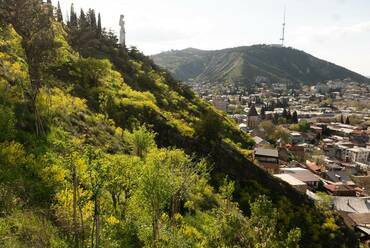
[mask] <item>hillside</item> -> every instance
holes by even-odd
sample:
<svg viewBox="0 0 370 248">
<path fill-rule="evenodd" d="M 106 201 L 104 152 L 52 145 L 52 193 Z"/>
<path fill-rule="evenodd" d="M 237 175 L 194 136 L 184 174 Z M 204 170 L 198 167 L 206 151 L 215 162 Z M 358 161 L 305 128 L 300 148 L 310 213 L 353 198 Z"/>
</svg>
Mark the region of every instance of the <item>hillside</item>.
<svg viewBox="0 0 370 248">
<path fill-rule="evenodd" d="M 117 44 L 117 37 L 101 27 L 101 20 L 94 10 L 81 11 L 79 17 L 72 7 L 67 21 L 63 21 L 60 9 L 36 0 L 0 1 L 0 243 L 0 247 L 257 247 L 326 247 L 355 247 L 358 242 L 352 231 L 344 227 L 340 218 L 317 207 L 303 195 L 257 167 L 249 160 L 254 141 L 239 130 L 233 121 L 196 96 L 187 87 L 183 86 L 136 49 L 128 49 Z"/>
<path fill-rule="evenodd" d="M 347 69 L 317 58 L 302 51 L 290 48 L 275 47 L 266 45 L 256 45 L 254 46 L 233 48 L 214 51 L 204 51 L 191 48 L 183 50 L 165 52 L 151 56 L 155 63 L 171 72 L 178 80 L 186 81 L 193 80 L 200 82 L 241 82 L 245 84 L 254 83 L 259 76 L 267 78 L 267 82 L 288 82 L 309 84 L 334 79 L 342 79 L 349 78 L 361 82 L 369 82 L 369 79 Z"/>
</svg>

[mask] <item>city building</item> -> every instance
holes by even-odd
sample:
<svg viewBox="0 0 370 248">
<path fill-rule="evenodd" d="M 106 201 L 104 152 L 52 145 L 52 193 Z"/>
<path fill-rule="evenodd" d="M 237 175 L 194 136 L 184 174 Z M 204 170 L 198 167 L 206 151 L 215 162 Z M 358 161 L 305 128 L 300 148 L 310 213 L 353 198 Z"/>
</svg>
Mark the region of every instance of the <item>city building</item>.
<svg viewBox="0 0 370 248">
<path fill-rule="evenodd" d="M 288 183 L 289 184 L 298 191 L 304 193 L 306 193 L 307 189 L 307 184 L 297 179 L 291 175 L 289 174 L 275 174 L 274 176 Z"/>
<path fill-rule="evenodd" d="M 280 169 L 281 173 L 288 174 L 305 183 L 310 187 L 314 188 L 318 188 L 320 180 L 320 177 L 314 174 L 308 170 L 303 168 L 282 168 Z"/>
<path fill-rule="evenodd" d="M 249 108 L 248 117 L 248 127 L 251 128 L 256 128 L 260 122 L 260 116 L 259 116 L 255 107 L 255 105 L 252 105 L 250 109 Z"/>
<path fill-rule="evenodd" d="M 256 148 L 254 152 L 254 158 L 257 162 L 257 165 L 273 174 L 279 173 L 279 153 L 277 149 L 276 149 Z"/>
</svg>

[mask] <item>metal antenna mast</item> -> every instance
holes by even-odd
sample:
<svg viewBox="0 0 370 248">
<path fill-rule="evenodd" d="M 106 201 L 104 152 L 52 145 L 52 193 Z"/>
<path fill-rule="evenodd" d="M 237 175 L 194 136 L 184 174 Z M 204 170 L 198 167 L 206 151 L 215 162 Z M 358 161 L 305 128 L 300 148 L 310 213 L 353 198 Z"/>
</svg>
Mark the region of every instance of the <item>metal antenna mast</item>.
<svg viewBox="0 0 370 248">
<path fill-rule="evenodd" d="M 284 6 L 284 15 L 283 22 L 282 27 L 283 25 L 282 30 L 282 38 L 280 39 L 282 43 L 281 44 L 283 48 L 284 46 L 285 38 L 285 34 L 286 18 L 286 6 Z"/>
</svg>

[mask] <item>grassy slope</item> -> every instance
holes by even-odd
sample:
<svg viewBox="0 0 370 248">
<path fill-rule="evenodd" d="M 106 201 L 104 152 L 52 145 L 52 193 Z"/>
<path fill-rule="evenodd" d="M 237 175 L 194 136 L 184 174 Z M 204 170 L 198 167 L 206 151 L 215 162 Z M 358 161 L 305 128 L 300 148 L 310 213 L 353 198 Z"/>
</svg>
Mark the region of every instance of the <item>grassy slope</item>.
<svg viewBox="0 0 370 248">
<path fill-rule="evenodd" d="M 346 229 L 340 229 L 330 235 L 331 231 L 324 228 L 325 217 L 315 209 L 314 205 L 302 195 L 283 182 L 278 181 L 267 173 L 257 167 L 243 155 L 241 149 L 250 147 L 250 138 L 236 129 L 233 121 L 197 97 L 185 87 L 180 85 L 169 75 L 160 69 L 147 57 L 129 52 L 123 60 L 120 54 L 120 49 L 106 50 L 101 45 L 95 48 L 100 51 L 99 57 L 111 60 L 116 68 L 123 76 L 127 84 L 139 91 L 148 91 L 155 96 L 156 101 L 161 113 L 155 115 L 155 117 L 147 118 L 144 122 L 151 125 L 158 134 L 158 143 L 165 147 L 174 146 L 182 148 L 189 154 L 195 154 L 201 157 L 206 157 L 215 165 L 212 174 L 212 182 L 216 187 L 225 175 L 237 182 L 237 188 L 235 196 L 243 210 L 248 213 L 249 201 L 254 199 L 258 194 L 266 194 L 279 206 L 281 220 L 286 229 L 298 225 L 303 231 L 302 243 L 307 247 L 330 247 L 335 243 L 328 235 L 336 236 L 337 241 L 346 243 L 351 241 L 351 236 Z M 192 130 L 188 135 L 171 125 L 171 120 L 163 114 L 170 110 L 172 116 L 186 120 L 184 124 Z M 137 70 L 144 72 L 143 74 L 161 75 L 161 80 L 154 81 L 150 79 L 137 77 Z M 174 104 L 173 94 L 182 97 L 176 104 L 182 107 L 169 106 L 168 102 Z M 125 126 L 118 116 L 112 113 L 112 117 L 118 125 Z M 198 51 L 189 48 L 188 53 L 198 53 Z M 141 64 L 140 68 L 132 69 L 133 65 Z M 84 56 L 96 56 L 94 52 Z M 239 143 L 239 147 L 235 144 Z"/>
<path fill-rule="evenodd" d="M 183 148 L 190 154 L 194 153 L 207 158 L 214 163 L 213 183 L 217 186 L 224 174 L 237 181 L 237 191 L 235 196 L 244 211 L 248 212 L 249 200 L 262 193 L 269 195 L 279 208 L 281 221 L 287 229 L 293 226 L 299 226 L 303 232 L 303 244 L 308 247 L 330 247 L 332 241 L 329 237 L 330 231 L 323 228 L 324 218 L 305 198 L 285 184 L 277 181 L 251 163 L 242 153 L 241 148 L 248 148 L 251 144 L 250 138 L 239 132 L 232 121 L 195 96 L 192 92 L 177 83 L 168 75 L 159 69 L 148 59 L 137 53 L 130 53 L 119 48 L 106 49 L 100 46 L 95 49 L 100 51 L 98 59 L 88 59 L 78 58 L 69 45 L 64 42 L 59 50 L 62 61 L 58 61 L 52 73 L 52 90 L 45 89 L 41 91 L 39 104 L 49 111 L 41 113 L 45 119 L 49 120 L 50 126 L 57 125 L 77 135 L 84 135 L 96 145 L 104 146 L 108 150 L 121 150 L 115 128 L 130 128 L 141 123 L 149 124 L 159 133 L 158 143 L 163 146 L 174 146 Z M 8 45 L 16 51 L 8 64 L 15 66 L 25 66 L 18 35 L 13 34 L 14 44 Z M 22 120 L 24 113 L 20 110 L 17 117 L 21 122 L 17 123 L 19 129 L 24 130 L 30 129 L 29 120 Z M 336 243 L 349 242 L 351 238 L 346 239 L 339 231 L 334 234 Z M 106 110 L 98 104 L 101 93 L 109 98 Z M 26 144 L 28 148 L 35 151 L 43 148 L 36 144 Z M 96 74 L 87 69 L 91 66 L 102 68 Z M 58 39 L 64 41 L 65 33 L 57 27 L 59 34 Z M 17 98 L 14 102 L 15 108 L 21 108 L 23 103 Z M 27 76 L 15 74 L 20 80 L 27 81 Z M 103 116 L 104 111 L 114 122 L 108 120 Z M 14 60 L 19 62 L 15 65 Z"/>
</svg>

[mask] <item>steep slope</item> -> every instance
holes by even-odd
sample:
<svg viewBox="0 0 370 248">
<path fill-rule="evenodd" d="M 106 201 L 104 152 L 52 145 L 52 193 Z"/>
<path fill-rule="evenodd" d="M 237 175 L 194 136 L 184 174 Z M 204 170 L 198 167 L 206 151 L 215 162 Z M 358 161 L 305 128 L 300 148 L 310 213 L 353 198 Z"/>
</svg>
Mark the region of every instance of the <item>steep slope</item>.
<svg viewBox="0 0 370 248">
<path fill-rule="evenodd" d="M 265 77 L 269 82 L 284 81 L 295 82 L 307 84 L 311 83 L 315 83 L 326 80 L 351 78 L 360 82 L 369 82 L 368 78 L 339 66 L 323 60 L 314 57 L 302 51 L 290 48 L 286 48 L 263 45 L 257 45 L 248 47 L 240 47 L 214 51 L 204 51 L 190 48 L 185 50 L 165 52 L 152 56 L 152 59 L 160 66 L 170 71 L 177 79 L 185 81 L 192 80 L 210 82 L 241 82 L 246 84 L 255 82 L 257 77 Z"/>
<path fill-rule="evenodd" d="M 0 247 L 65 247 L 89 245 L 100 238 L 103 246 L 122 247 L 161 246 L 151 240 L 158 241 L 161 234 L 162 247 L 194 247 L 194 243 L 210 247 L 245 247 L 242 242 L 250 241 L 241 227 L 247 224 L 238 207 L 247 215 L 254 216 L 251 205 L 261 194 L 266 195 L 272 200 L 276 211 L 265 211 L 274 214 L 281 236 L 298 226 L 302 232 L 300 243 L 303 247 L 335 247 L 342 244 L 352 247 L 357 241 L 335 216 L 328 216 L 318 209 L 302 195 L 255 166 L 248 158 L 253 142 L 250 137 L 239 131 L 234 122 L 197 97 L 137 50 L 124 48 L 116 44 L 116 37 L 92 25 L 93 12 L 89 11 L 90 24 L 83 18 L 67 24 L 56 22 L 39 0 L 19 0 L 24 8 L 13 6 L 17 10 L 23 10 L 18 17 L 16 11 L 10 11 L 11 17 L 0 18 L 0 128 L 0 238 Z M 198 166 L 192 171 L 184 170 L 203 158 L 211 165 L 205 173 Z M 225 176 L 235 181 L 235 192 L 224 186 Z M 207 184 L 208 170 L 213 189 Z M 268 242 L 268 238 L 252 238 Z M 233 197 L 239 204 L 231 203 Z M 267 231 L 275 227 L 267 225 Z M 271 220 L 267 214 L 264 219 Z M 183 188 L 190 189 L 183 193 Z"/>
</svg>

